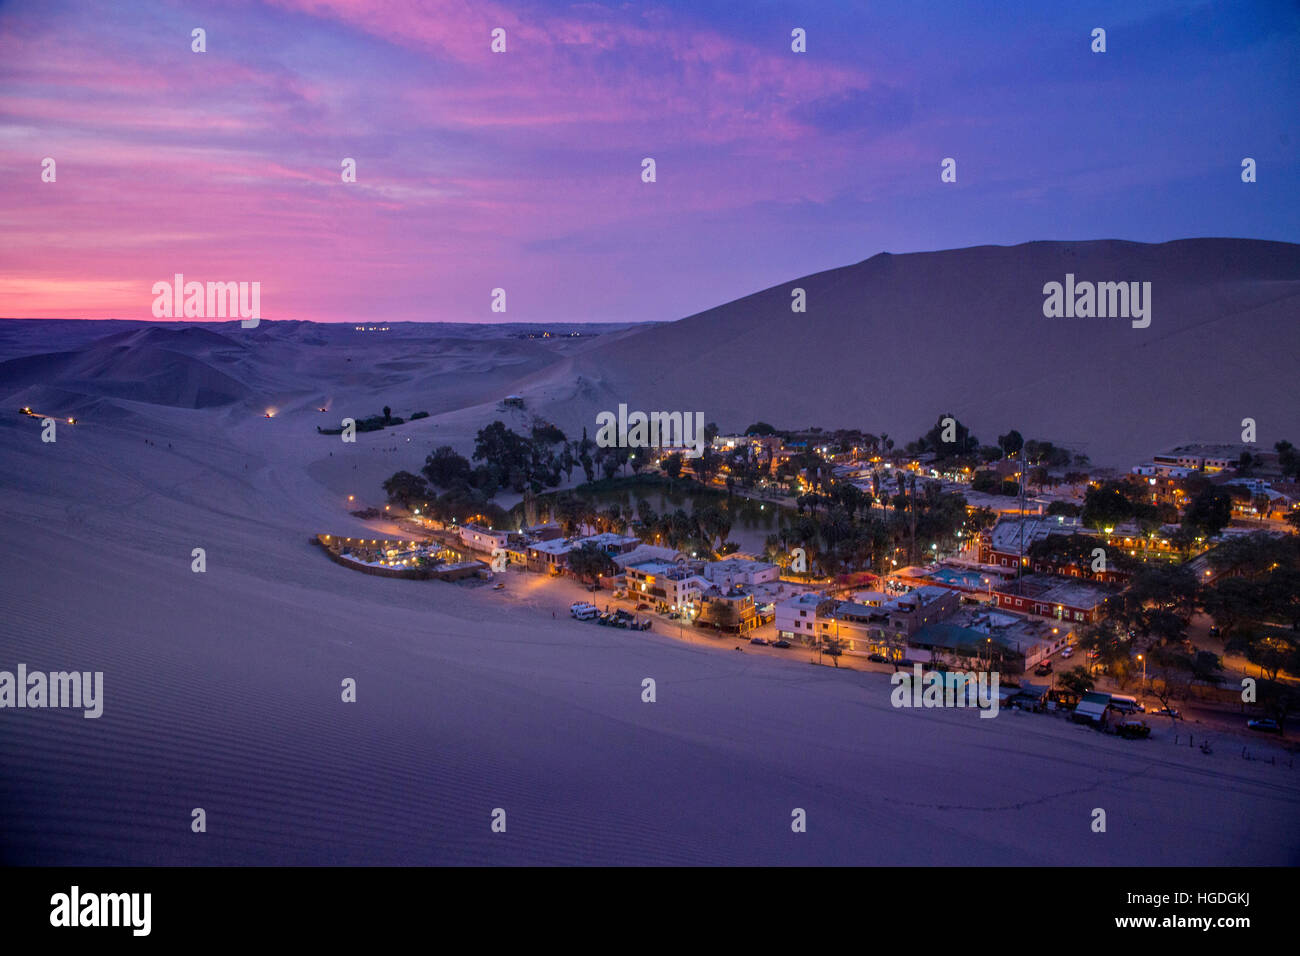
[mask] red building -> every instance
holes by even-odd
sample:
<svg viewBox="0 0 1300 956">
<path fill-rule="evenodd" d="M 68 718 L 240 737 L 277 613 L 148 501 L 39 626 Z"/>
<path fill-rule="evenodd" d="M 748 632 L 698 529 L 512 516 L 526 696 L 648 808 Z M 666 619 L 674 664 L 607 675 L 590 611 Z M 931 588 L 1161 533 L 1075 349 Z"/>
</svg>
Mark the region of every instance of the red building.
<svg viewBox="0 0 1300 956">
<path fill-rule="evenodd" d="M 994 601 L 998 607 L 1011 611 L 1048 617 L 1079 624 L 1094 623 L 1104 604 L 1117 592 L 1099 585 L 1044 575 L 1031 575 L 993 585 Z"/>
</svg>

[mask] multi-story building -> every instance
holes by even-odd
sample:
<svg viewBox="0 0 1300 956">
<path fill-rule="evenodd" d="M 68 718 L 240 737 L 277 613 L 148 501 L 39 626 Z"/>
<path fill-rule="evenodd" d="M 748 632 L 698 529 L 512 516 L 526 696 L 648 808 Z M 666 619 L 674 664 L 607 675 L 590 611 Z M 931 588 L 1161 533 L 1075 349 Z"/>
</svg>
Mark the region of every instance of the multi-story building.
<svg viewBox="0 0 1300 956">
<path fill-rule="evenodd" d="M 477 524 L 469 523 L 459 527 L 458 534 L 461 541 L 466 547 L 478 551 L 492 552 L 498 549 L 506 549 L 511 543 L 512 537 L 520 537 L 516 534 L 503 529 L 495 529 L 487 528 Z"/>
<path fill-rule="evenodd" d="M 707 580 L 723 588 L 728 588 L 742 585 L 751 586 L 777 581 L 780 576 L 780 566 L 767 562 L 734 557 L 722 560 L 703 563 L 701 573 Z"/>
<path fill-rule="evenodd" d="M 1129 579 L 1130 573 L 1109 560 L 1100 570 L 1093 570 L 1093 547 L 1100 547 L 1109 555 L 1113 549 L 1134 558 L 1153 552 L 1168 552 L 1172 550 L 1169 536 L 1174 528 L 1163 528 L 1154 533 L 1144 534 L 1132 523 L 1099 532 L 1082 526 L 1077 518 L 1061 516 L 1025 517 L 1004 517 L 980 537 L 979 562 L 1014 571 L 1018 568 L 1025 573 L 1047 574 L 1121 585 Z M 1040 546 L 1054 537 L 1065 539 L 1061 544 L 1068 545 L 1072 536 L 1079 536 L 1088 546 L 1045 550 Z M 1068 559 L 1073 551 L 1077 556 L 1072 560 Z"/>
<path fill-rule="evenodd" d="M 696 626 L 711 627 L 729 633 L 743 634 L 758 626 L 758 614 L 753 595 L 748 592 L 732 588 L 724 589 L 712 585 L 700 595 L 700 609 L 695 619 Z"/>
<path fill-rule="evenodd" d="M 1055 516 L 1003 516 L 989 529 L 982 533 L 979 545 L 979 563 L 1014 569 L 1019 565 L 1028 566 L 1028 558 L 1031 545 L 1053 534 L 1089 533 L 1081 524 L 1079 517 Z"/>
<path fill-rule="evenodd" d="M 775 625 L 778 635 L 782 639 L 809 644 L 815 642 L 817 610 L 818 606 L 827 600 L 821 593 L 810 591 L 790 597 L 775 604 Z"/>
<path fill-rule="evenodd" d="M 926 625 L 942 620 L 956 611 L 960 607 L 961 595 L 958 591 L 936 586 L 925 586 L 888 600 L 876 606 L 847 601 L 827 600 L 817 606 L 815 638 L 820 643 L 836 642 L 845 652 L 860 654 L 878 654 L 894 659 L 904 659 L 909 638 Z"/>
<path fill-rule="evenodd" d="M 1242 452 L 1250 450 L 1244 445 L 1222 444 L 1188 444 L 1152 456 L 1152 464 L 1158 468 L 1181 468 L 1214 472 L 1235 466 Z"/>
<path fill-rule="evenodd" d="M 688 566 L 660 560 L 649 560 L 627 566 L 625 571 L 628 594 L 653 605 L 658 610 L 694 610 L 698 608 L 702 593 L 713 585 Z"/>
</svg>

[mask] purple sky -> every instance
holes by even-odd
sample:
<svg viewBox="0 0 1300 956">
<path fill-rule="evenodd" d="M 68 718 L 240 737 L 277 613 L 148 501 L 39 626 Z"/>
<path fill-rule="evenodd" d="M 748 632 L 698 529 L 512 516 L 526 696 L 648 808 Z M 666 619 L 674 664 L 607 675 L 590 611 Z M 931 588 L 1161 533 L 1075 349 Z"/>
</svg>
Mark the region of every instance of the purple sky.
<svg viewBox="0 0 1300 956">
<path fill-rule="evenodd" d="M 49 0 L 0 6 L 0 315 L 151 318 L 152 284 L 182 271 L 190 280 L 261 281 L 264 318 L 327 321 L 614 321 L 675 319 L 786 280 L 876 254 L 1045 239 L 1119 238 L 1151 242 L 1204 235 L 1299 240 L 1300 15 L 1294 2 L 1025 4 L 854 2 L 513 3 L 391 0 L 91 4 Z M 958 183 L 940 183 L 942 158 L 958 159 Z M 1240 182 L 1242 157 L 1258 160 L 1258 183 Z M 489 311 L 492 288 L 507 289 L 508 313 Z M 358 183 L 340 182 L 342 158 L 356 158 Z M 1107 53 L 1090 52 L 1092 28 L 1107 29 Z M 807 30 L 807 54 L 791 52 L 791 28 Z M 492 28 L 507 30 L 507 53 L 489 51 Z M 641 183 L 641 159 L 656 159 L 658 182 Z M 191 53 L 192 28 L 206 29 L 207 53 Z M 42 158 L 56 159 L 57 182 L 41 182 Z"/>
</svg>

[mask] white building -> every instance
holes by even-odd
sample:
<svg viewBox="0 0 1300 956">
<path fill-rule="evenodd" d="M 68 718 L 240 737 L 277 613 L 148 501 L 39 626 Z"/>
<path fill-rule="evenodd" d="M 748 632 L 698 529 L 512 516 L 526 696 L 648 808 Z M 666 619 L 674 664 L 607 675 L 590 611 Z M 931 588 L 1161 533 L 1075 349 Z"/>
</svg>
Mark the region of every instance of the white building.
<svg viewBox="0 0 1300 956">
<path fill-rule="evenodd" d="M 798 640 L 809 644 L 815 639 L 816 629 L 816 610 L 819 604 L 828 600 L 818 592 L 806 592 L 776 603 L 774 623 L 779 637 L 788 640 Z"/>
<path fill-rule="evenodd" d="M 711 587 L 711 582 L 689 568 L 670 562 L 651 560 L 635 564 L 629 564 L 626 568 L 627 591 L 630 597 L 635 597 L 659 607 L 665 607 L 676 610 L 697 607 L 704 591 Z"/>
<path fill-rule="evenodd" d="M 752 586 L 777 581 L 780 576 L 780 569 L 778 565 L 766 562 L 732 557 L 723 560 L 706 563 L 701 571 L 704 577 L 724 590 L 740 585 Z"/>
<path fill-rule="evenodd" d="M 580 538 L 570 539 L 554 539 L 534 542 L 528 545 L 526 551 L 528 569 L 535 571 L 549 571 L 553 573 L 559 573 L 567 567 L 567 557 L 570 551 L 580 548 L 588 544 L 595 544 L 611 556 L 633 550 L 640 543 L 638 537 L 607 532 Z"/>
<path fill-rule="evenodd" d="M 466 547 L 474 550 L 491 552 L 499 548 L 504 549 L 509 542 L 510 532 L 503 530 L 493 530 L 472 523 L 460 526 L 458 533 L 460 540 Z"/>
</svg>

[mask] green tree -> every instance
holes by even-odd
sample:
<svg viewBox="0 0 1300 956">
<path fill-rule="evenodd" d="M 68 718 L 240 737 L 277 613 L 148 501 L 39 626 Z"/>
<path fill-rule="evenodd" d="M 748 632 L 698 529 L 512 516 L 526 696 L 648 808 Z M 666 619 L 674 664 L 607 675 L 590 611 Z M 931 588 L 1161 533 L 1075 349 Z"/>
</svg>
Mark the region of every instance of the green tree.
<svg viewBox="0 0 1300 956">
<path fill-rule="evenodd" d="M 1013 456 L 1020 452 L 1024 445 L 1024 439 L 1018 431 L 1012 429 L 1007 434 L 999 436 L 997 440 L 998 446 L 1001 450 L 1004 456 L 1009 457 Z"/>
<path fill-rule="evenodd" d="M 1228 525 L 1231 519 L 1231 494 L 1221 488 L 1211 486 L 1206 488 L 1194 497 L 1185 510 L 1182 523 L 1185 528 L 1207 538 L 1212 537 Z"/>
<path fill-rule="evenodd" d="M 1095 685 L 1094 679 L 1089 673 L 1086 667 L 1077 664 L 1075 667 L 1060 674 L 1056 679 L 1057 686 L 1080 697 L 1092 690 Z"/>
<path fill-rule="evenodd" d="M 1276 443 L 1274 447 L 1278 455 L 1278 464 L 1284 478 L 1289 477 L 1300 478 L 1300 452 L 1288 441 L 1283 440 Z"/>
<path fill-rule="evenodd" d="M 617 568 L 611 557 L 599 546 L 591 542 L 587 542 L 579 547 L 570 551 L 567 556 L 568 567 L 581 581 L 594 583 L 602 575 L 606 576 L 615 573 Z"/>
<path fill-rule="evenodd" d="M 390 502 L 399 504 L 403 507 L 410 509 L 412 501 L 423 501 L 428 497 L 429 489 L 424 479 L 419 476 L 406 471 L 399 471 L 383 483 L 383 488 Z"/>
<path fill-rule="evenodd" d="M 430 484 L 447 489 L 458 482 L 469 482 L 472 470 L 470 462 L 458 453 L 450 446 L 445 445 L 438 448 L 428 456 L 421 471 Z"/>
<path fill-rule="evenodd" d="M 1133 504 L 1121 482 L 1108 481 L 1098 486 L 1090 487 L 1086 490 L 1081 520 L 1086 527 L 1097 529 L 1113 528 L 1134 516 Z"/>
<path fill-rule="evenodd" d="M 713 540 L 717 539 L 719 545 L 726 540 L 732 526 L 732 520 L 730 514 L 726 509 L 713 505 L 708 505 L 698 511 L 696 517 L 699 528 L 709 542 L 711 547 Z"/>
<path fill-rule="evenodd" d="M 1250 663 L 1260 667 L 1270 680 L 1277 680 L 1279 672 L 1286 671 L 1293 674 L 1300 673 L 1300 644 L 1293 634 L 1278 629 L 1263 628 L 1235 635 L 1225 642 L 1225 650 L 1234 653 L 1242 653 Z"/>
<path fill-rule="evenodd" d="M 664 457 L 662 466 L 665 473 L 670 479 L 675 480 L 679 478 L 681 474 L 683 466 L 683 455 L 678 452 L 674 452 Z"/>
</svg>

